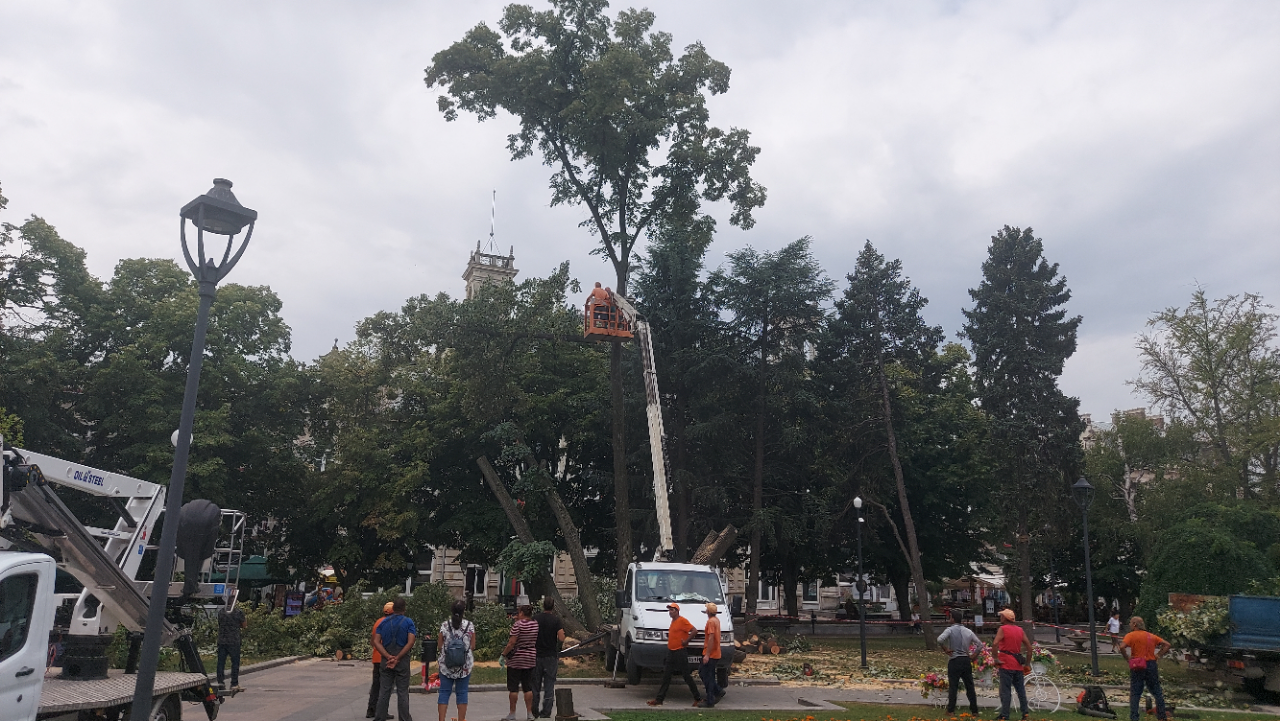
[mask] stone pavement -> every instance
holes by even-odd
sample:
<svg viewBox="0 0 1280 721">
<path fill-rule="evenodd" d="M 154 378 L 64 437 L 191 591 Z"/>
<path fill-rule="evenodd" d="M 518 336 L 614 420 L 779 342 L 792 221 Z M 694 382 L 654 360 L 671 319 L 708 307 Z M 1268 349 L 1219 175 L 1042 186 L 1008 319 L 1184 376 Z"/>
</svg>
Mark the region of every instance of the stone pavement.
<svg viewBox="0 0 1280 721">
<path fill-rule="evenodd" d="M 269 719 L 276 721 L 356 721 L 364 719 L 371 673 L 370 664 L 311 659 L 254 673 L 240 679 L 246 691 L 224 702 L 218 721 L 243 721 Z M 877 690 L 832 689 L 805 687 L 731 685 L 727 695 L 717 708 L 728 710 L 769 710 L 801 712 L 823 718 L 823 713 L 840 714 L 844 710 L 829 701 L 853 701 L 867 703 L 922 703 L 918 692 L 912 688 Z M 573 685 L 576 711 L 584 721 L 599 721 L 609 710 L 644 709 L 656 691 L 656 684 L 646 683 L 640 686 L 606 690 L 603 686 Z M 470 695 L 468 719 L 474 721 L 498 721 L 509 711 L 506 691 L 473 691 Z M 437 721 L 436 696 L 414 693 L 409 700 L 415 721 Z M 691 707 L 692 699 L 687 688 L 676 680 L 663 708 L 682 711 Z M 193 706 L 184 711 L 191 718 L 204 718 L 201 710 Z M 978 697 L 983 708 L 993 706 L 994 699 Z M 456 708 L 451 702 L 447 719 L 457 718 Z M 518 717 L 523 719 L 522 701 Z"/>
</svg>

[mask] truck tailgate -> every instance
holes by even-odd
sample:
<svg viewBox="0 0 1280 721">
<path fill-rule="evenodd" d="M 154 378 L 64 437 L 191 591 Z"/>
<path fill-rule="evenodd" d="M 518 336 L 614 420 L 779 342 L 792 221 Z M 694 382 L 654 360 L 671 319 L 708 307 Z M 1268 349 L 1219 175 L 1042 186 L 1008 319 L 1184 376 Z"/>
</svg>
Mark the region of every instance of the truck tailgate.
<svg viewBox="0 0 1280 721">
<path fill-rule="evenodd" d="M 126 675 L 122 671 L 111 670 L 107 679 L 93 680 L 68 680 L 50 676 L 44 682 L 39 710 L 40 714 L 59 713 L 106 708 L 132 702 L 137 675 Z M 158 696 L 197 686 L 209 680 L 204 674 L 179 672 L 157 672 L 155 677 L 154 694 Z"/>
</svg>

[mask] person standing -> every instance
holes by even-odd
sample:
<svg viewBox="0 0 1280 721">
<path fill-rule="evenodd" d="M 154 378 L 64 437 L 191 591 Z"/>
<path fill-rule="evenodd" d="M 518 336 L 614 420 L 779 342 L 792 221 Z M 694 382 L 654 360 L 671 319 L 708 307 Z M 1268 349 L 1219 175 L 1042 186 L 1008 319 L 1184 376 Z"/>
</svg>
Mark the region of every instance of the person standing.
<svg viewBox="0 0 1280 721">
<path fill-rule="evenodd" d="M 238 592 L 234 584 L 228 584 L 227 590 L 229 601 L 218 611 L 217 660 L 217 679 L 219 686 L 225 688 L 224 673 L 226 662 L 230 659 L 231 673 L 231 688 L 235 691 L 241 691 L 238 681 L 241 653 L 241 631 L 247 627 L 246 616 L 236 603 Z"/>
<path fill-rule="evenodd" d="M 1120 613 L 1117 609 L 1112 614 L 1107 623 L 1107 632 L 1110 637 L 1113 652 L 1119 652 L 1119 647 L 1121 640 L 1120 632 L 1121 628 Z"/>
<path fill-rule="evenodd" d="M 949 655 L 947 670 L 948 678 L 948 697 L 947 714 L 955 714 L 959 684 L 963 682 L 971 713 L 975 718 L 979 713 L 975 685 L 972 670 L 972 663 L 985 647 L 975 633 L 963 625 L 963 611 L 954 608 L 951 612 L 952 623 L 937 639 L 941 651 Z"/>
<path fill-rule="evenodd" d="M 388 709 L 392 690 L 397 694 L 397 711 L 401 721 L 412 721 L 409 705 L 410 652 L 417 639 L 417 630 L 413 621 L 404 615 L 406 604 L 404 597 L 394 599 L 392 606 L 393 614 L 380 622 L 378 629 L 373 635 L 374 647 L 379 653 L 382 659 L 379 683 L 380 688 L 375 717 L 376 721 L 385 721 L 389 718 Z"/>
<path fill-rule="evenodd" d="M 718 617 L 718 608 L 716 604 L 708 602 L 705 607 L 707 621 L 704 631 L 704 648 L 699 673 L 706 692 L 706 699 L 701 705 L 707 708 L 713 708 L 724 695 L 725 691 L 719 687 L 717 677 L 717 669 L 721 656 L 721 626 Z"/>
<path fill-rule="evenodd" d="M 439 631 L 438 645 L 439 653 L 438 660 L 440 685 L 438 692 L 438 705 L 439 721 L 445 721 L 450 695 L 456 693 L 456 704 L 459 715 L 457 721 L 465 721 L 468 705 L 469 678 L 474 665 L 475 631 L 474 625 L 463 618 L 466 607 L 466 601 L 456 600 L 451 607 L 451 619 L 443 622 Z"/>
<path fill-rule="evenodd" d="M 668 655 L 665 662 L 661 685 L 656 698 L 647 702 L 648 706 L 661 706 L 668 691 L 673 674 L 680 674 L 694 697 L 694 706 L 700 705 L 703 700 L 692 677 L 688 662 L 687 647 L 696 630 L 692 623 L 680 615 L 680 606 L 672 601 L 666 607 L 672 620 L 668 630 Z"/>
<path fill-rule="evenodd" d="M 507 687 L 509 695 L 509 713 L 502 721 L 516 721 L 517 694 L 523 692 L 526 717 L 529 721 L 534 720 L 532 685 L 533 671 L 537 663 L 536 647 L 538 635 L 538 624 L 532 620 L 533 610 L 531 605 L 523 605 L 518 609 L 516 619 L 512 626 L 509 639 L 502 653 L 507 662 Z"/>
<path fill-rule="evenodd" d="M 1029 706 L 1025 689 L 1025 673 L 1033 650 L 1024 630 L 1016 624 L 1014 611 L 1007 608 L 1000 611 L 1001 625 L 997 632 L 993 644 L 998 652 L 1000 713 L 997 719 L 1008 720 L 1011 703 L 1011 689 L 1016 691 L 1024 720 L 1029 718 Z"/>
<path fill-rule="evenodd" d="M 1131 630 L 1122 640 L 1120 644 L 1121 652 L 1129 659 L 1130 675 L 1130 720 L 1135 721 L 1139 720 L 1139 703 L 1145 685 L 1155 699 L 1157 719 L 1164 721 L 1167 717 L 1165 704 L 1158 672 L 1157 661 L 1169 652 L 1171 646 L 1167 641 L 1146 631 L 1144 619 L 1139 616 L 1133 616 L 1130 621 Z"/>
<path fill-rule="evenodd" d="M 368 701 L 366 718 L 374 718 L 380 691 L 381 663 L 381 655 L 377 649 L 374 638 L 381 623 L 393 613 L 393 602 L 386 602 L 383 608 L 383 616 L 377 619 L 372 628 L 370 643 L 372 650 L 371 658 L 372 664 L 372 679 Z M 388 715 L 389 719 L 394 717 Z"/>
<path fill-rule="evenodd" d="M 549 596 L 544 598 L 542 603 L 543 611 L 533 618 L 538 626 L 536 646 L 536 663 L 534 672 L 532 706 L 536 717 L 551 718 L 554 699 L 554 687 L 557 679 L 560 643 L 564 641 L 566 634 L 561 620 L 554 612 L 554 600 Z"/>
</svg>

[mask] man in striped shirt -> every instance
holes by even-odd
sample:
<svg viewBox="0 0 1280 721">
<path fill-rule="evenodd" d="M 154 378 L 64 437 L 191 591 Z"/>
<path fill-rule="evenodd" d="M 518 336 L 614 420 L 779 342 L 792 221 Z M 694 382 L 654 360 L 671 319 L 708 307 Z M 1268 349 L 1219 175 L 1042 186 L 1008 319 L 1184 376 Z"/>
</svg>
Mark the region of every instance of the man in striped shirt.
<svg viewBox="0 0 1280 721">
<path fill-rule="evenodd" d="M 533 721 L 535 717 L 532 705 L 532 678 L 537 659 L 536 654 L 536 644 L 538 633 L 538 623 L 532 620 L 533 610 L 532 605 L 523 605 L 518 609 L 516 619 L 512 626 L 509 639 L 502 653 L 507 662 L 507 687 L 509 694 L 510 712 L 502 721 L 516 721 L 517 694 L 523 692 L 527 721 Z"/>
</svg>

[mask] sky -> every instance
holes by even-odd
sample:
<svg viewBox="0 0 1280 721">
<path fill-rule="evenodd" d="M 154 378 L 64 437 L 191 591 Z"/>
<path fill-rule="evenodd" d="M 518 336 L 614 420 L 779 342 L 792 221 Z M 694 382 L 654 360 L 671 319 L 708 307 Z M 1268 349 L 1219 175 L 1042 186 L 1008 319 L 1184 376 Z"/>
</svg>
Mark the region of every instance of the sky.
<svg viewBox="0 0 1280 721">
<path fill-rule="evenodd" d="M 710 100 L 712 124 L 749 129 L 761 152 L 752 174 L 769 192 L 752 230 L 731 227 L 726 207 L 714 206 L 720 229 L 707 261 L 713 269 L 744 245 L 770 251 L 805 235 L 829 275 L 842 282 L 866 239 L 903 268 L 930 301 L 925 315 L 955 339 L 992 235 L 1005 225 L 1032 227 L 1073 292 L 1068 311 L 1082 316 L 1078 352 L 1068 361 L 1060 386 L 1098 420 L 1116 409 L 1146 405 L 1125 384 L 1141 370 L 1133 343 L 1154 311 L 1186 304 L 1198 284 L 1213 297 L 1252 292 L 1280 301 L 1280 3 L 1269 0 L 1215 2 L 1052 0 L 762 2 L 758 0 L 657 0 L 645 3 L 679 48 L 698 41 L 733 70 L 730 92 Z M 422 76 L 432 57 L 481 21 L 495 27 L 504 2 L 295 0 L 206 2 L 7 0 L 0 4 L 0 184 L 11 205 L 0 219 L 13 223 L 38 214 L 87 252 L 91 271 L 106 279 L 123 257 L 180 257 L 176 211 L 221 176 L 231 179 L 241 202 L 261 213 L 253 242 L 226 282 L 269 286 L 281 296 L 297 359 L 308 360 L 352 339 L 356 322 L 422 293 L 460 295 L 467 255 L 490 232 L 491 194 L 496 190 L 495 242 L 514 251 L 521 277 L 546 275 L 565 259 L 585 286 L 612 277 L 574 207 L 549 207 L 548 170 L 535 159 L 511 161 L 504 147 L 513 119 L 444 121 Z"/>
</svg>

